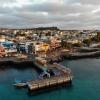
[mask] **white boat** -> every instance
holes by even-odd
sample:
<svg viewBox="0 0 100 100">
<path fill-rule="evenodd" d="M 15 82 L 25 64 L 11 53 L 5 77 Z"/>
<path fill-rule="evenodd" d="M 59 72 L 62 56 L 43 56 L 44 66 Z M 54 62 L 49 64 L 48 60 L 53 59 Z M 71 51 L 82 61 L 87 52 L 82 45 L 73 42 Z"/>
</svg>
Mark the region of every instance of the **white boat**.
<svg viewBox="0 0 100 100">
<path fill-rule="evenodd" d="M 15 85 L 14 83 L 13 85 L 19 88 L 22 88 L 27 86 L 27 82 L 23 81 L 15 81 Z"/>
</svg>

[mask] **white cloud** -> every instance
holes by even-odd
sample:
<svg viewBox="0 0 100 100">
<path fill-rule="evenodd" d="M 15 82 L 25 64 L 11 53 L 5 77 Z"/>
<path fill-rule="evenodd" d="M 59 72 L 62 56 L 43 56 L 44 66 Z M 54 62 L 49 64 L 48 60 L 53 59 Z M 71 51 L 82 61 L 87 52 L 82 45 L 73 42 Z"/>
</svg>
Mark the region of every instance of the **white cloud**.
<svg viewBox="0 0 100 100">
<path fill-rule="evenodd" d="M 17 27 L 27 27 L 44 26 L 52 26 L 56 25 L 61 28 L 66 29 L 75 29 L 100 28 L 100 22 L 99 24 L 100 16 L 100 0 L 63 0 L 0 0 L 0 27 L 12 27 L 10 28 Z"/>
</svg>

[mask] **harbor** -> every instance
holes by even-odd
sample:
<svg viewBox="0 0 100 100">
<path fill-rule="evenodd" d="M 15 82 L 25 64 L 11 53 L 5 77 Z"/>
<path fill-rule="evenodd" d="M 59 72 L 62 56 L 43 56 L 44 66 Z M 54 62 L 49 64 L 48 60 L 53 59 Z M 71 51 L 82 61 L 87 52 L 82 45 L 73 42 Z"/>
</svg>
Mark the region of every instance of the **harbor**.
<svg viewBox="0 0 100 100">
<path fill-rule="evenodd" d="M 13 68 L 5 70 L 1 69 L 3 70 L 0 69 L 0 100 L 7 100 L 7 99 L 11 100 L 15 99 L 16 100 L 20 100 L 24 99 L 29 100 L 40 100 L 42 97 L 45 100 L 62 100 L 62 98 L 70 100 L 75 100 L 75 99 L 79 100 L 81 99 L 88 100 L 86 99 L 93 100 L 98 100 L 100 99 L 99 90 L 100 84 L 97 83 L 100 83 L 100 74 L 99 76 L 100 70 L 100 59 L 94 59 L 96 58 L 90 59 L 89 58 L 87 59 L 72 60 L 68 61 L 66 60 L 61 63 L 60 64 L 64 66 L 67 65 L 72 71 L 74 75 L 74 78 L 72 82 L 72 86 L 67 86 L 59 85 L 62 86 L 57 88 L 52 87 L 53 89 L 50 88 L 50 89 L 43 92 L 39 94 L 39 93 L 34 94 L 26 93 L 29 91 L 27 91 L 28 89 L 27 88 L 17 89 L 12 86 L 14 79 L 21 80 L 36 80 L 38 75 L 36 70 L 31 69 L 33 68 L 23 69 L 25 70 L 13 69 Z M 87 94 L 88 91 L 88 96 L 86 96 Z M 90 62 L 92 63 L 87 63 Z"/>
<path fill-rule="evenodd" d="M 41 90 L 46 89 L 53 87 L 61 86 L 65 84 L 66 85 L 70 83 L 71 85 L 72 81 L 72 77 L 73 79 L 72 73 L 70 69 L 63 66 L 63 67 L 59 64 L 55 63 L 52 65 L 47 65 L 50 67 L 46 67 L 49 71 L 49 68 L 53 70 L 56 68 L 59 72 L 61 74 L 57 75 L 55 73 L 52 77 L 51 73 L 49 78 L 46 78 L 41 80 L 28 82 L 28 87 L 29 91 L 35 91 L 35 92 L 40 90 L 43 89 Z M 44 70 L 43 66 L 41 69 L 44 71 Z M 41 68 L 39 67 L 42 67 L 38 65 L 37 67 Z"/>
<path fill-rule="evenodd" d="M 51 65 L 52 64 L 45 65 L 47 66 L 40 65 L 39 61 L 40 62 L 43 62 L 38 60 L 37 62 L 35 61 L 32 63 L 36 66 L 34 66 L 40 74 L 43 73 L 43 76 L 39 77 L 41 78 L 37 80 L 31 80 L 24 82 L 18 82 L 15 84 L 13 85 L 20 88 L 22 88 L 26 86 L 28 88 L 29 92 L 34 92 L 32 93 L 36 92 L 35 93 L 40 91 L 43 92 L 43 91 L 53 87 L 57 87 L 70 84 L 72 83 L 72 77 L 73 79 L 72 73 L 70 69 L 60 65 L 60 64 L 55 63 Z M 57 70 L 57 74 L 56 72 Z"/>
</svg>

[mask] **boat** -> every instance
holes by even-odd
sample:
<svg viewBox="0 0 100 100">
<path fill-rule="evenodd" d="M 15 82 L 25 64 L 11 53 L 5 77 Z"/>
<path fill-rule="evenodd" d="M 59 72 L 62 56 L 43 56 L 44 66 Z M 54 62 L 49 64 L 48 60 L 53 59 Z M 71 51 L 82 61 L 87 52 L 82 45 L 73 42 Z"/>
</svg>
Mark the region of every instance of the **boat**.
<svg viewBox="0 0 100 100">
<path fill-rule="evenodd" d="M 23 88 L 27 86 L 27 82 L 26 81 L 22 81 L 16 80 L 14 84 L 12 85 L 18 88 Z"/>
</svg>

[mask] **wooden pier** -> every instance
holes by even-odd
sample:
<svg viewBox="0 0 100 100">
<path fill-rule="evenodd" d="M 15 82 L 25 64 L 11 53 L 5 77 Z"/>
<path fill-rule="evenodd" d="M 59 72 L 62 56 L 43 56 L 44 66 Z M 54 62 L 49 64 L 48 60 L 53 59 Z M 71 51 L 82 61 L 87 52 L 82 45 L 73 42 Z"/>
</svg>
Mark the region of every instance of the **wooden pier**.
<svg viewBox="0 0 100 100">
<path fill-rule="evenodd" d="M 35 92 L 39 90 L 47 88 L 46 89 L 56 86 L 54 87 L 64 84 L 68 85 L 67 84 L 67 83 L 71 83 L 72 79 L 72 77 L 65 76 L 62 76 L 58 77 L 54 77 L 47 79 L 40 80 L 38 81 L 34 81 L 28 82 L 28 88 L 31 93 L 32 91 Z"/>
</svg>

